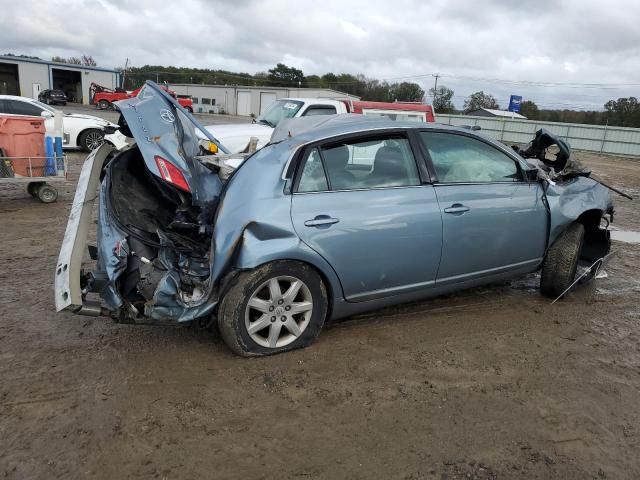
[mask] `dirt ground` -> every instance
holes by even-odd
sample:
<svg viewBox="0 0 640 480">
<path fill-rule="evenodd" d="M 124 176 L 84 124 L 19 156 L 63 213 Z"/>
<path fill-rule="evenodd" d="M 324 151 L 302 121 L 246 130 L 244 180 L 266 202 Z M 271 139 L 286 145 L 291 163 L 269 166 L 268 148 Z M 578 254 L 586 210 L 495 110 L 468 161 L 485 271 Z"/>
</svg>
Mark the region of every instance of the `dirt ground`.
<svg viewBox="0 0 640 480">
<path fill-rule="evenodd" d="M 43 206 L 19 189 L 0 187 L 0 284 L 0 478 L 18 479 L 127 478 L 191 479 L 282 479 L 287 478 L 349 479 L 496 478 L 623 479 L 640 478 L 640 245 L 614 242 L 618 255 L 607 269 L 608 277 L 552 306 L 538 294 L 535 277 L 369 314 L 329 326 L 311 348 L 268 358 L 244 359 L 231 355 L 216 335 L 197 329 L 116 325 L 109 320 L 54 313 L 52 285 L 56 260 L 83 155 L 72 153 L 70 178 L 57 203 Z M 640 197 L 640 160 L 579 155 L 601 178 Z M 640 232 L 639 204 L 617 198 L 616 227 Z"/>
</svg>

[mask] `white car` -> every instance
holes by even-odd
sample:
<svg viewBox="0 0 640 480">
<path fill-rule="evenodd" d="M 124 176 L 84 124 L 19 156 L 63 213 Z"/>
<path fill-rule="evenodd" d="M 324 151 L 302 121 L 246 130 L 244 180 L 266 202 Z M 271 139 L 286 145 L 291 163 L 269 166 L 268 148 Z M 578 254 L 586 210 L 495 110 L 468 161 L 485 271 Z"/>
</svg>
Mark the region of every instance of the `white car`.
<svg viewBox="0 0 640 480">
<path fill-rule="evenodd" d="M 111 144 L 119 150 L 127 146 L 126 137 L 118 131 L 112 134 L 107 134 L 106 129 L 118 129 L 118 125 L 94 116 L 79 114 L 65 114 L 61 112 L 63 116 L 63 149 L 81 149 L 88 152 L 97 148 L 105 141 Z M 5 95 L 0 95 L 0 114 L 39 116 L 45 117 L 45 128 L 48 134 L 53 136 L 54 129 L 53 125 L 55 113 L 59 111 L 52 107 L 33 99 L 25 97 Z"/>
<path fill-rule="evenodd" d="M 204 127 L 232 153 L 240 153 L 245 152 L 252 137 L 258 139 L 257 148 L 261 148 L 268 143 L 275 128 L 282 119 L 297 117 L 302 117 L 318 115 L 332 115 L 351 112 L 348 103 L 340 100 L 320 98 L 283 98 L 275 101 L 252 123 L 226 124 L 217 124 Z"/>
</svg>

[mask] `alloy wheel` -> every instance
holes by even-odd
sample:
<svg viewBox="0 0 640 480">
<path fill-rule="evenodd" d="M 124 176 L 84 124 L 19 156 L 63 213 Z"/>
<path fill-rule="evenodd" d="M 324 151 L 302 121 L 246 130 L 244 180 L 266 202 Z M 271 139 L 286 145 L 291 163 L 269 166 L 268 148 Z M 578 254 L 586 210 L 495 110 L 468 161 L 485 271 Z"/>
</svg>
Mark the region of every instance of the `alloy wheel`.
<svg viewBox="0 0 640 480">
<path fill-rule="evenodd" d="M 313 311 L 313 302 L 310 290 L 304 282 L 292 276 L 279 276 L 270 279 L 261 284 L 252 294 L 247 304 L 245 315 L 245 327 L 251 339 L 259 345 L 266 348 L 279 348 L 288 345 L 297 339 L 309 325 Z"/>
<path fill-rule="evenodd" d="M 104 142 L 104 138 L 101 132 L 97 131 L 91 131 L 86 135 L 85 142 L 86 147 L 90 150 L 94 150 L 100 147 Z"/>
</svg>

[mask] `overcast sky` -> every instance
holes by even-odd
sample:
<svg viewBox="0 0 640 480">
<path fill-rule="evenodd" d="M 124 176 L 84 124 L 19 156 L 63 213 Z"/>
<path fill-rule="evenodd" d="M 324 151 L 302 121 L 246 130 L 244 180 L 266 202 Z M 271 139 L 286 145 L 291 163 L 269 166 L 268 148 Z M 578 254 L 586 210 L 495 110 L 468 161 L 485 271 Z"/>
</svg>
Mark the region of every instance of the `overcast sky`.
<svg viewBox="0 0 640 480">
<path fill-rule="evenodd" d="M 410 80 L 421 84 L 426 90 L 433 85 L 433 73 L 442 75 L 439 82 L 454 89 L 458 106 L 468 94 L 481 89 L 494 95 L 504 109 L 510 93 L 519 94 L 543 107 L 600 108 L 607 99 L 640 94 L 640 0 L 521 0 L 517 1 L 487 0 L 353 0 L 294 1 L 274 0 L 184 0 L 169 2 L 154 0 L 0 0 L 0 53 L 26 54 L 48 59 L 55 55 L 69 56 L 92 55 L 101 67 L 123 66 L 126 58 L 135 66 L 154 64 L 210 68 L 253 73 L 267 70 L 279 62 L 302 69 L 305 74 L 356 73 L 391 81 Z"/>
</svg>

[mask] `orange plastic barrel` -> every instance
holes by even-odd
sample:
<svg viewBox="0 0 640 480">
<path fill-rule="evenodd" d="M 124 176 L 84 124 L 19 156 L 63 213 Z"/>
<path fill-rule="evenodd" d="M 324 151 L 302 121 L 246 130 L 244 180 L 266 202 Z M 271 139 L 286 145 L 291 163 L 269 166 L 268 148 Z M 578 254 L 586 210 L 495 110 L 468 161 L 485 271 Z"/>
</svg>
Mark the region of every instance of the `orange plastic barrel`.
<svg viewBox="0 0 640 480">
<path fill-rule="evenodd" d="M 44 137 L 45 133 L 44 118 L 40 117 L 24 116 L 0 115 L 0 147 L 5 151 L 5 156 L 12 157 L 11 162 L 16 175 L 35 177 L 44 176 L 46 163 L 45 154 Z"/>
</svg>

